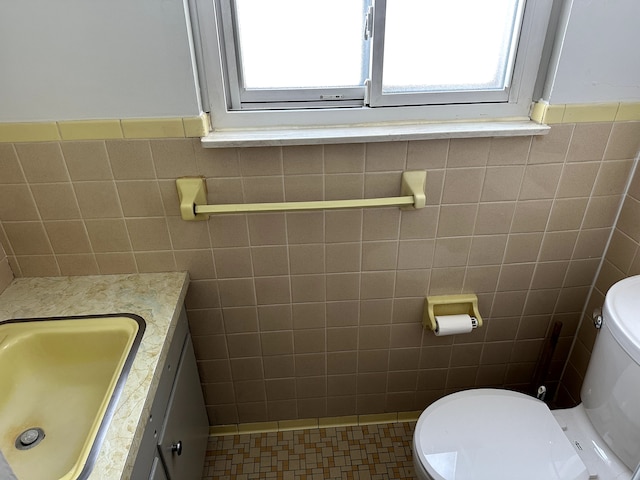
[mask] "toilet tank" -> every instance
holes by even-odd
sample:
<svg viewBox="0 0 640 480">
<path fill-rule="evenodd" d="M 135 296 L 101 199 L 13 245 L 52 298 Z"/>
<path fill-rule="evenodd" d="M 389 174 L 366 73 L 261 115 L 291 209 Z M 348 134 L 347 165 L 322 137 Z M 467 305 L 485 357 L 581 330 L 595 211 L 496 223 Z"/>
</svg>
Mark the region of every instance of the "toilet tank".
<svg viewBox="0 0 640 480">
<path fill-rule="evenodd" d="M 640 460 L 640 275 L 625 279 L 615 284 L 607 293 L 603 310 L 603 325 L 596 340 L 581 392 L 581 398 L 586 412 L 592 424 L 602 438 L 629 469 L 634 470 Z"/>
</svg>

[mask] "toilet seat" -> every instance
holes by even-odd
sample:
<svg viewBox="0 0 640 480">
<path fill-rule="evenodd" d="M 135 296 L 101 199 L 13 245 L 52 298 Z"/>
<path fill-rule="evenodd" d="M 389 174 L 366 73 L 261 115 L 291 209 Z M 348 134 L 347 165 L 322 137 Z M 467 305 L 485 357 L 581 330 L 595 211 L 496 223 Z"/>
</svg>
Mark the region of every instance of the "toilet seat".
<svg viewBox="0 0 640 480">
<path fill-rule="evenodd" d="M 414 437 L 414 457 L 434 480 L 581 480 L 590 478 L 587 469 L 546 405 L 541 401 L 520 393 L 494 389 L 478 389 L 451 394 L 435 402 L 424 411 L 417 422 Z"/>
</svg>

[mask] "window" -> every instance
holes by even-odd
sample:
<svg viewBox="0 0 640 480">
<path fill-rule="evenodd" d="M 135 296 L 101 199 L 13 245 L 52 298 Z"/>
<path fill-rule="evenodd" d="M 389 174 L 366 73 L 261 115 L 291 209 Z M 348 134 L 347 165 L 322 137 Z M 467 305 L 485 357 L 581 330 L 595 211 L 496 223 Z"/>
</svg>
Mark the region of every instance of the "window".
<svg viewBox="0 0 640 480">
<path fill-rule="evenodd" d="M 289 125 L 343 125 L 380 122 L 410 122 L 473 119 L 527 118 L 530 107 L 553 0 L 321 0 L 198 0 L 199 27 L 203 34 L 204 63 L 214 128 L 234 128 Z"/>
</svg>

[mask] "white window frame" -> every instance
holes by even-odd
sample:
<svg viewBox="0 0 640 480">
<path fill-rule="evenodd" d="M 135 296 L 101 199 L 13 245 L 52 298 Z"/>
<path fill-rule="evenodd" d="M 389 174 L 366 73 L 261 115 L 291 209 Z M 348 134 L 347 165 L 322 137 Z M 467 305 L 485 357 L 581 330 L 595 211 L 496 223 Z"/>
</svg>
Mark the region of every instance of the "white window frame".
<svg viewBox="0 0 640 480">
<path fill-rule="evenodd" d="M 262 137 L 264 144 L 276 144 L 281 137 L 281 144 L 317 143 L 334 140 L 338 142 L 347 129 L 391 127 L 390 131 L 396 132 L 394 138 L 402 138 L 402 124 L 415 134 L 407 138 L 440 138 L 447 136 L 441 124 L 448 122 L 472 122 L 461 129 L 463 133 L 456 135 L 460 125 L 452 126 L 453 136 L 510 135 L 508 124 L 504 129 L 486 128 L 486 122 L 513 123 L 513 135 L 546 133 L 546 127 L 532 125 L 529 116 L 552 8 L 554 0 L 527 0 L 512 79 L 506 100 L 477 103 L 437 104 L 402 106 L 314 108 L 290 108 L 290 103 L 274 104 L 271 110 L 235 110 L 231 107 L 240 101 L 229 87 L 229 79 L 226 74 L 226 61 L 235 62 L 235 57 L 225 50 L 225 45 L 218 33 L 220 22 L 230 22 L 230 12 L 221 9 L 216 0 L 192 0 L 191 9 L 200 37 L 201 59 L 199 67 L 205 79 L 202 86 L 207 103 L 202 109 L 210 113 L 213 132 L 202 141 L 205 146 L 243 145 L 243 138 L 250 144 L 252 138 Z M 231 133 L 236 140 L 217 145 L 214 138 L 217 133 Z M 416 125 L 427 125 L 426 129 L 417 129 L 422 132 L 431 130 L 430 126 L 436 125 L 436 136 L 417 132 Z M 345 141 L 354 140 L 353 131 L 345 136 Z M 374 97 L 373 103 L 385 101 Z M 479 125 L 475 135 L 473 125 Z M 228 71 L 236 70 L 234 64 Z"/>
</svg>

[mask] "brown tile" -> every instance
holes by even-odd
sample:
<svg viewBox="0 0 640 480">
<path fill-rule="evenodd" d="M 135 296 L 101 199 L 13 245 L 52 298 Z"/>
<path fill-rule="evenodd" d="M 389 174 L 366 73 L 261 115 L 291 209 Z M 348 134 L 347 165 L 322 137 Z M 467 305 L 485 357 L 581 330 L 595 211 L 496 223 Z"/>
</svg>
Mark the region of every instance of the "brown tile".
<svg viewBox="0 0 640 480">
<path fill-rule="evenodd" d="M 286 245 L 287 232 L 286 228 L 285 215 L 280 213 L 273 214 L 252 214 L 248 215 L 249 236 L 250 236 L 251 244 L 255 246 L 260 245 Z"/>
<path fill-rule="evenodd" d="M 520 200 L 536 200 L 550 198 L 554 197 L 562 169 L 562 165 L 554 164 L 552 165 L 528 165 L 525 169 L 522 185 L 519 196 Z"/>
<path fill-rule="evenodd" d="M 95 255 L 96 261 L 98 265 L 99 273 L 103 275 L 114 274 L 128 274 L 137 272 L 137 268 L 134 257 L 132 253 L 99 253 Z"/>
<path fill-rule="evenodd" d="M 161 139 L 150 141 L 151 150 L 157 178 L 175 179 L 184 176 L 192 176 L 198 174 L 195 157 L 194 147 L 191 139 Z M 180 162 L 175 160 L 180 158 Z"/>
<path fill-rule="evenodd" d="M 175 259 L 172 251 L 156 251 L 152 252 L 134 252 L 134 256 L 139 273 L 154 273 L 172 271 L 176 271 Z"/>
<path fill-rule="evenodd" d="M 602 256 L 609 236 L 610 230 L 605 228 L 600 229 L 583 229 L 579 234 L 573 256 L 574 259 L 598 258 Z"/>
<path fill-rule="evenodd" d="M 499 279 L 498 288 L 499 291 L 528 290 L 532 280 L 535 264 L 531 263 L 527 264 L 519 264 L 503 265 L 501 271 Z"/>
<path fill-rule="evenodd" d="M 334 145 L 324 145 L 325 173 L 353 173 L 364 172 L 365 156 L 365 144 L 338 144 Z"/>
<path fill-rule="evenodd" d="M 488 167 L 485 174 L 481 197 L 481 201 L 500 201 L 513 200 L 517 199 L 521 183 L 524 173 L 524 166 L 500 166 L 498 167 Z"/>
<path fill-rule="evenodd" d="M 324 212 L 291 212 L 286 214 L 286 231 L 288 243 L 293 244 L 320 243 L 324 242 L 325 235 L 324 218 Z"/>
<path fill-rule="evenodd" d="M 396 298 L 407 297 L 424 296 L 428 290 L 430 274 L 429 269 L 421 269 L 419 270 L 404 270 L 396 272 L 396 282 L 394 295 Z"/>
<path fill-rule="evenodd" d="M 529 162 L 534 164 L 545 163 L 563 163 L 567 154 L 570 141 L 573 131 L 574 125 L 568 124 L 566 125 L 554 125 L 547 135 L 533 137 L 529 157 Z"/>
<path fill-rule="evenodd" d="M 386 241 L 384 242 L 363 242 L 362 247 L 362 271 L 383 270 L 395 270 L 397 265 L 398 257 L 398 243 Z"/>
<path fill-rule="evenodd" d="M 15 148 L 27 181 L 33 183 L 69 182 L 69 176 L 59 143 L 53 142 L 38 142 L 34 143 L 21 143 L 15 144 Z"/>
<path fill-rule="evenodd" d="M 557 193 L 557 197 L 561 198 L 578 197 L 587 197 L 591 194 L 600 165 L 600 162 L 587 162 L 583 163 L 566 164 L 564 166 Z"/>
<path fill-rule="evenodd" d="M 358 329 L 355 327 L 343 327 L 339 328 L 327 328 L 327 352 L 346 351 L 352 351 L 357 349 Z"/>
<path fill-rule="evenodd" d="M 564 230 L 575 230 L 581 227 L 583 218 L 586 211 L 588 200 L 587 198 L 571 198 L 569 199 L 557 199 L 554 204 L 549 220 L 547 229 L 551 231 Z"/>
<path fill-rule="evenodd" d="M 244 177 L 242 180 L 243 186 L 244 198 L 247 203 L 276 203 L 285 201 L 283 176 L 270 176 L 268 177 Z"/>
<path fill-rule="evenodd" d="M 244 247 L 240 248 L 217 248 L 213 250 L 217 276 L 219 278 L 226 278 L 251 277 L 253 273 L 251 255 L 251 249 Z"/>
<path fill-rule="evenodd" d="M 640 122 L 621 122 L 614 123 L 604 157 L 607 160 L 629 159 L 634 158 L 638 151 L 640 134 Z"/>
<path fill-rule="evenodd" d="M 3 225 L 7 238 L 11 245 L 13 252 L 17 255 L 44 255 L 51 254 L 52 250 L 45 230 L 43 224 L 39 222 L 4 222 Z"/>
<path fill-rule="evenodd" d="M 482 166 L 487 164 L 491 142 L 491 138 L 460 138 L 450 140 L 448 158 L 447 163 L 447 167 Z"/>
<path fill-rule="evenodd" d="M 123 214 L 114 181 L 93 181 L 91 182 L 76 182 L 73 184 L 80 210 L 83 218 L 87 219 L 106 218 L 120 218 Z"/>
<path fill-rule="evenodd" d="M 567 260 L 571 258 L 575 247 L 578 235 L 578 231 L 568 231 L 564 232 L 546 232 L 541 248 L 539 260 L 543 261 L 560 260 Z"/>
<path fill-rule="evenodd" d="M 389 348 L 390 342 L 390 332 L 391 327 L 389 326 L 379 325 L 381 326 L 363 326 L 359 328 L 359 349 L 363 350 L 374 349 L 384 349 Z"/>
<path fill-rule="evenodd" d="M 289 258 L 286 246 L 266 246 L 262 247 L 251 247 L 251 256 L 253 264 L 253 271 L 256 276 L 263 276 L 286 275 L 289 273 Z"/>
<path fill-rule="evenodd" d="M 413 211 L 406 211 L 401 213 L 400 239 L 422 239 L 435 237 L 436 232 L 439 207 L 427 206 L 425 208 Z"/>
<path fill-rule="evenodd" d="M 597 160 L 601 160 L 608 142 L 612 127 L 612 123 L 585 123 L 583 124 L 576 124 L 573 133 L 567 156 L 567 162 L 576 162 Z"/>
<path fill-rule="evenodd" d="M 442 204 L 455 204 L 479 202 L 482 191 L 485 174 L 485 168 L 461 168 L 457 169 L 449 169 L 446 171 L 442 198 Z"/>
<path fill-rule="evenodd" d="M 468 265 L 497 265 L 502 263 L 506 247 L 507 239 L 507 235 L 491 235 L 489 236 L 477 236 L 473 237 L 471 247 L 469 254 Z"/>
<path fill-rule="evenodd" d="M 364 175 L 360 173 L 355 174 L 329 174 L 324 176 L 324 200 L 336 200 L 357 199 L 364 198 Z"/>
<path fill-rule="evenodd" d="M 354 325 L 358 325 L 359 319 L 359 307 L 360 303 L 357 301 L 340 301 L 338 302 L 326 302 L 326 323 L 328 327 L 338 327 Z"/>
<path fill-rule="evenodd" d="M 293 332 L 287 331 L 281 332 L 262 332 L 260 335 L 260 340 L 262 347 L 262 355 L 285 355 L 293 353 Z"/>
<path fill-rule="evenodd" d="M 553 288 L 559 288 L 563 286 L 565 276 L 566 276 L 569 265 L 569 261 L 560 261 L 558 262 L 541 262 L 536 265 L 535 272 L 531 286 L 532 289 Z"/>
<path fill-rule="evenodd" d="M 106 146 L 114 178 L 118 180 L 130 180 L 151 179 L 155 178 L 155 171 L 151 154 L 151 148 L 148 140 L 106 140 Z"/>
<path fill-rule="evenodd" d="M 516 202 L 498 202 L 494 203 L 479 203 L 478 210 L 474 230 L 474 235 L 492 235 L 509 233 L 513 218 L 516 205 Z"/>
<path fill-rule="evenodd" d="M 395 283 L 395 274 L 392 270 L 391 272 L 363 272 L 361 276 L 361 298 L 364 299 L 387 298 L 391 298 L 393 294 Z"/>
<path fill-rule="evenodd" d="M 531 145 L 532 137 L 493 137 L 491 143 L 488 161 L 488 165 L 525 165 Z"/>
<path fill-rule="evenodd" d="M 94 257 L 92 254 L 75 254 L 69 255 L 65 254 L 63 255 L 57 255 L 56 261 L 57 260 L 60 270 L 61 275 L 67 276 L 80 275 L 97 275 L 99 272 L 98 266 Z"/>
<path fill-rule="evenodd" d="M 618 220 L 617 228 L 618 228 L 636 242 L 640 242 L 640 223 L 638 220 L 640 217 L 640 201 L 636 200 L 631 197 L 627 197 L 620 212 L 620 216 Z"/>
<path fill-rule="evenodd" d="M 31 189 L 42 220 L 64 220 L 80 218 L 80 212 L 71 183 L 56 183 L 54 184 L 32 184 Z"/>
<path fill-rule="evenodd" d="M 294 176 L 284 176 L 284 191 L 285 193 L 284 200 L 288 202 L 305 201 L 315 201 L 324 200 L 324 181 L 322 175 L 298 175 Z"/>
<path fill-rule="evenodd" d="M 84 226 L 83 222 L 79 221 L 61 221 L 57 222 L 45 222 L 44 226 L 53 249 L 56 254 L 73 254 L 90 253 L 92 252 L 87 233 Z"/>
<path fill-rule="evenodd" d="M 38 209 L 28 185 L 14 184 L 4 185 L 0 188 L 0 219 L 3 221 L 21 221 L 40 220 Z"/>
<path fill-rule="evenodd" d="M 366 241 L 379 240 L 394 240 L 398 238 L 401 215 L 401 211 L 396 208 L 382 208 L 380 209 L 365 209 L 363 213 L 362 239 Z"/>
<path fill-rule="evenodd" d="M 48 255 L 38 255 L 34 256 L 28 255 L 26 256 L 19 256 L 15 257 L 19 267 L 22 276 L 27 277 L 58 276 L 61 274 L 55 257 Z"/>
<path fill-rule="evenodd" d="M 328 274 L 325 276 L 326 284 L 326 297 L 328 301 L 351 300 L 356 300 L 360 298 L 360 274 L 356 273 L 339 273 L 337 274 Z"/>
<path fill-rule="evenodd" d="M 610 227 L 612 226 L 622 199 L 622 196 L 613 196 L 591 197 L 586 211 L 582 228 L 589 228 Z"/>
<path fill-rule="evenodd" d="M 219 289 L 221 303 L 223 307 L 232 306 L 241 306 L 256 305 L 256 293 L 252 279 L 243 279 L 230 279 L 218 280 L 217 284 Z"/>
<path fill-rule="evenodd" d="M 360 302 L 360 325 L 381 325 L 390 324 L 392 320 L 393 301 L 390 299 L 381 299 L 379 300 L 364 300 Z"/>
<path fill-rule="evenodd" d="M 443 139 L 441 140 L 422 140 L 408 142 L 407 157 L 407 170 L 423 170 L 437 168 L 445 168 L 449 145 L 449 139 Z"/>
<path fill-rule="evenodd" d="M 309 354 L 300 354 L 294 356 L 295 370 L 295 376 L 300 377 L 319 376 L 326 375 L 326 355 L 323 353 L 313 353 Z"/>
<path fill-rule="evenodd" d="M 294 338 L 294 353 L 296 354 L 317 353 L 326 351 L 325 329 L 306 329 L 304 330 L 297 330 L 293 332 Z"/>
<path fill-rule="evenodd" d="M 209 232 L 206 222 L 187 222 L 178 217 L 164 217 L 166 218 L 172 244 L 175 250 L 200 249 L 210 249 L 210 244 Z"/>
<path fill-rule="evenodd" d="M 244 215 L 222 215 L 218 216 L 213 216 L 208 222 L 211 239 L 211 243 L 213 247 L 239 247 L 249 245 L 249 236 L 247 224 L 247 217 Z"/>
<path fill-rule="evenodd" d="M 326 308 L 324 302 L 318 302 L 316 303 L 294 303 L 292 306 L 293 328 L 298 329 L 325 328 L 326 322 Z"/>
<path fill-rule="evenodd" d="M 615 195 L 623 193 L 627 183 L 633 162 L 630 160 L 617 161 L 603 162 L 600 168 L 593 192 L 593 195 Z"/>
<path fill-rule="evenodd" d="M 79 141 L 77 142 L 62 142 L 61 146 L 68 170 L 70 176 L 73 181 L 94 180 L 109 180 L 113 178 L 108 156 L 104 141 Z"/>
<path fill-rule="evenodd" d="M 222 309 L 222 314 L 225 331 L 228 334 L 258 332 L 258 316 L 256 307 L 252 306 L 246 306 L 244 307 L 226 307 Z"/>
<path fill-rule="evenodd" d="M 291 245 L 289 248 L 289 257 L 291 274 L 305 274 L 324 273 L 325 267 L 325 247 L 321 244 L 307 244 L 303 245 Z"/>
<path fill-rule="evenodd" d="M 325 279 L 323 275 L 296 275 L 290 277 L 291 291 L 291 297 L 293 302 L 322 302 L 326 300 Z"/>
<path fill-rule="evenodd" d="M 462 267 L 459 268 L 448 267 L 444 268 L 432 268 L 431 273 L 428 295 L 439 295 L 461 293 L 464 281 L 465 273 L 466 268 Z"/>
<path fill-rule="evenodd" d="M 147 218 L 132 218 L 126 219 L 126 223 L 132 246 L 134 251 L 167 250 L 171 249 L 171 243 L 167 223 L 165 218 L 156 218 L 151 217 Z"/>
<path fill-rule="evenodd" d="M 360 241 L 362 237 L 362 211 L 327 211 L 325 214 L 325 241 L 328 243 L 338 243 Z"/>
<path fill-rule="evenodd" d="M 236 177 L 240 176 L 240 171 L 238 161 L 238 149 L 234 148 L 203 148 L 199 138 L 193 140 L 196 162 L 199 173 L 207 177 Z"/>
<path fill-rule="evenodd" d="M 330 273 L 347 272 L 356 272 L 360 271 L 361 259 L 361 243 L 337 243 L 333 244 L 325 244 L 325 253 L 326 271 Z"/>
<path fill-rule="evenodd" d="M 282 166 L 282 151 L 281 147 L 256 147 L 252 148 L 242 148 L 238 149 L 238 153 L 240 169 L 243 176 L 251 176 L 280 175 L 283 173 Z"/>
<path fill-rule="evenodd" d="M 137 217 L 160 216 L 164 216 L 164 210 L 162 201 L 157 183 L 148 181 L 117 181 L 116 185 L 122 208 L 125 217 Z"/>
<path fill-rule="evenodd" d="M 258 316 L 260 328 L 260 331 L 266 331 L 289 330 L 293 328 L 292 313 L 291 305 L 264 305 L 262 306 L 258 306 Z"/>
<path fill-rule="evenodd" d="M 102 220 L 84 220 L 94 253 L 95 252 L 105 253 L 108 252 L 124 252 L 132 250 L 126 225 L 124 221 L 120 219 L 104 219 Z"/>
<path fill-rule="evenodd" d="M 422 336 L 424 331 L 422 324 L 418 322 L 411 323 L 407 323 L 395 324 L 391 326 L 391 331 L 390 346 L 392 349 L 401 348 L 420 347 L 422 342 Z"/>
<path fill-rule="evenodd" d="M 358 357 L 357 352 L 353 351 L 349 351 L 345 352 L 331 352 L 327 353 L 327 374 L 345 374 L 354 373 L 357 371 Z"/>
<path fill-rule="evenodd" d="M 552 205 L 552 200 L 545 200 L 539 201 L 535 200 L 533 201 L 521 201 L 516 204 L 511 231 L 513 233 L 544 232 L 547 224 Z"/>
<path fill-rule="evenodd" d="M 436 240 L 436 244 L 434 260 L 434 267 L 449 267 L 462 266 L 466 265 L 471 245 L 471 237 L 460 237 L 456 238 L 440 238 Z"/>
<path fill-rule="evenodd" d="M 504 261 L 506 263 L 513 263 L 534 262 L 537 260 L 543 238 L 543 234 L 539 233 L 525 233 L 521 234 L 515 234 L 509 235 L 506 250 Z"/>
<path fill-rule="evenodd" d="M 7 144 L 0 144 L 0 177 L 2 184 L 7 184 L 24 183 L 26 180 L 23 173 L 13 144 L 5 143 Z"/>
<path fill-rule="evenodd" d="M 305 145 L 303 146 L 292 146 L 282 147 L 283 165 L 283 170 L 285 174 L 319 174 L 324 172 L 324 149 L 323 145 Z"/>
<path fill-rule="evenodd" d="M 289 277 L 260 277 L 254 279 L 256 297 L 258 305 L 273 304 L 291 303 L 291 291 Z"/>
<path fill-rule="evenodd" d="M 478 204 L 467 204 L 465 205 L 446 205 L 441 207 L 438 224 L 437 237 L 450 237 L 472 235 L 476 220 L 478 207 Z"/>
<path fill-rule="evenodd" d="M 407 154 L 407 142 L 396 141 L 394 142 L 378 142 L 366 144 L 365 163 L 365 169 L 367 172 L 378 171 L 401 171 L 405 169 Z"/>
</svg>

